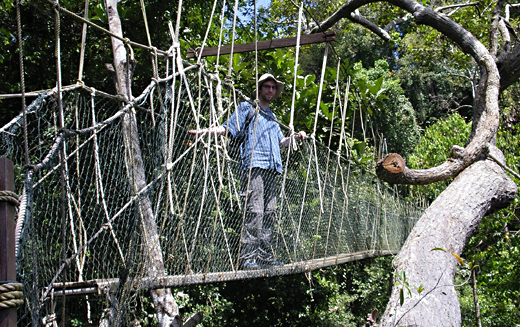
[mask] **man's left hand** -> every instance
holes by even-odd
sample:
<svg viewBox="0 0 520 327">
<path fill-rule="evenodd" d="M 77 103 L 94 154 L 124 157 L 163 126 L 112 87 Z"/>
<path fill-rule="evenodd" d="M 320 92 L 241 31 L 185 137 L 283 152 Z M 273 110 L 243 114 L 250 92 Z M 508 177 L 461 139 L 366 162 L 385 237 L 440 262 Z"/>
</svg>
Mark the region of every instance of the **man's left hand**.
<svg viewBox="0 0 520 327">
<path fill-rule="evenodd" d="M 295 135 L 297 139 L 304 140 L 307 138 L 307 135 L 305 131 L 301 131 L 295 134 Z"/>
</svg>

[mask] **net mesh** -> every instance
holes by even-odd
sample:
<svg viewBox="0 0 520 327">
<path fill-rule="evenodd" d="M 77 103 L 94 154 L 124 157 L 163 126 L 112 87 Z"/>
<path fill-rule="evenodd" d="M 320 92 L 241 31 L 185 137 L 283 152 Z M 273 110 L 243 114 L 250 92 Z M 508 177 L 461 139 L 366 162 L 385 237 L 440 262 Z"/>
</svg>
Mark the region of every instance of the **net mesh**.
<svg viewBox="0 0 520 327">
<path fill-rule="evenodd" d="M 27 143 L 31 165 L 25 165 L 21 114 L 0 129 L 0 155 L 13 160 L 18 173 L 16 177 L 17 190 L 24 190 L 25 198 L 18 223 L 21 228 L 17 257 L 19 278 L 24 283 L 28 306 L 24 309 L 22 319 L 28 325 L 50 324 L 55 310 L 54 301 L 65 302 L 64 294 L 90 294 L 107 289 L 107 301 L 90 302 L 88 295 L 83 295 L 81 304 L 74 309 L 97 313 L 96 320 L 111 314 L 129 325 L 135 318 L 136 308 L 143 305 L 141 296 L 147 289 L 197 283 L 296 273 L 372 255 L 397 252 L 420 214 L 420 209 L 402 201 L 394 191 L 379 182 L 375 176 L 312 139 L 282 149 L 283 172 L 275 177 L 278 198 L 270 244 L 274 255 L 283 265 L 251 270 L 242 268 L 241 253 L 244 216 L 240 177 L 241 173 L 239 148 L 232 146 L 227 136 L 204 135 L 189 138 L 187 130 L 220 125 L 236 109 L 233 90 L 216 88 L 202 70 L 186 71 L 186 78 L 175 77 L 161 83 L 153 83 L 131 104 L 80 85 L 66 89 L 62 92 L 63 128 L 59 128 L 60 114 L 59 96 L 54 91 L 44 92 L 27 107 Z M 128 121 L 135 123 L 134 134 L 128 132 Z M 134 168 L 142 162 L 143 176 Z M 129 146 L 137 134 L 138 146 Z"/>
</svg>

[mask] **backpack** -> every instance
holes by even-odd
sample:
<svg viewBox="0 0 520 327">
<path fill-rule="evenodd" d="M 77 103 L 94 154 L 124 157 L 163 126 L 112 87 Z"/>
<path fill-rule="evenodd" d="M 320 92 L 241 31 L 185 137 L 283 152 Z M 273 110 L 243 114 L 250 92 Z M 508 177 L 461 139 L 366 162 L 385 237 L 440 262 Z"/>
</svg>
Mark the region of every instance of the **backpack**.
<svg viewBox="0 0 520 327">
<path fill-rule="evenodd" d="M 249 107 L 249 111 L 246 117 L 245 123 L 243 128 L 237 136 L 233 138 L 233 137 L 228 136 L 227 152 L 231 160 L 238 161 L 240 158 L 240 148 L 242 144 L 245 140 L 248 129 L 250 123 L 256 115 L 256 111 L 251 104 Z"/>
</svg>

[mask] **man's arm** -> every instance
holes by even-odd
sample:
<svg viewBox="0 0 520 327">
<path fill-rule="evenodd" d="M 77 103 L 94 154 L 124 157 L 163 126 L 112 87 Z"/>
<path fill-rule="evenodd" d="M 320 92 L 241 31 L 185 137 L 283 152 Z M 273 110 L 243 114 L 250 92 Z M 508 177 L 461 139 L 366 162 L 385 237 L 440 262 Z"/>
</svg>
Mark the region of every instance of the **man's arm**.
<svg viewBox="0 0 520 327">
<path fill-rule="evenodd" d="M 223 126 L 215 126 L 213 127 L 200 129 L 198 130 L 188 130 L 188 135 L 192 137 L 195 137 L 199 135 L 207 134 L 207 133 L 211 135 L 222 135 L 226 134 L 227 130 L 227 128 Z"/>
<path fill-rule="evenodd" d="M 305 140 L 307 137 L 306 132 L 302 131 L 300 131 L 300 132 L 292 134 L 291 136 L 288 136 L 284 138 L 279 142 L 280 148 L 284 148 L 290 145 L 290 139 L 293 138 L 297 140 Z"/>
</svg>

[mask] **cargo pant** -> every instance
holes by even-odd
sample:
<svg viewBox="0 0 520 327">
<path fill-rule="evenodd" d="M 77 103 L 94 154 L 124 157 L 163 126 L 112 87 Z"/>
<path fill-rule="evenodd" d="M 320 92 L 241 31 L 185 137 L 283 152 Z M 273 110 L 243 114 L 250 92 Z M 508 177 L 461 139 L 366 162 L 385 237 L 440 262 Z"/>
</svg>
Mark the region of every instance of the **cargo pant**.
<svg viewBox="0 0 520 327">
<path fill-rule="evenodd" d="M 276 177 L 278 173 L 274 170 L 258 168 L 251 168 L 251 175 L 249 179 L 249 170 L 243 170 L 241 177 L 241 190 L 240 194 L 244 205 L 245 215 L 243 215 L 244 222 L 242 230 L 241 245 L 241 260 L 253 260 L 258 263 L 271 263 L 274 259 L 272 245 L 271 243 L 275 221 L 276 199 L 277 192 Z"/>
</svg>

